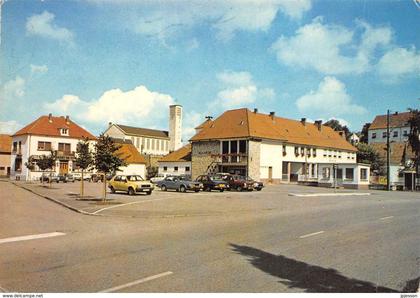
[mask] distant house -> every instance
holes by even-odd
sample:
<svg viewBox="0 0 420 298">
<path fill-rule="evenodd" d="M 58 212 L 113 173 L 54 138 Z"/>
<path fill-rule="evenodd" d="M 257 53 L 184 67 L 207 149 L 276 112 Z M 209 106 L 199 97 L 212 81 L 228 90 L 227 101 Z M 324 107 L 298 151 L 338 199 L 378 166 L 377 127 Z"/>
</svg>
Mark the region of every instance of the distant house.
<svg viewBox="0 0 420 298">
<path fill-rule="evenodd" d="M 234 110 L 228 110 L 214 120 L 209 119 L 195 129 L 197 133 L 190 139 L 192 148 L 191 169 L 193 178 L 206 173 L 225 172 L 250 176 L 251 178 L 269 183 L 296 183 L 311 184 L 323 186 L 333 186 L 335 182 L 340 186 L 351 188 L 367 187 L 369 183 L 370 169 L 368 165 L 358 164 L 356 160 L 357 149 L 346 140 L 344 133 L 339 133 L 317 121 L 313 123 L 307 122 L 304 117 L 300 121 L 278 117 L 273 112 L 266 114 L 258 113 L 257 108 L 253 111 L 243 108 Z"/>
<path fill-rule="evenodd" d="M 145 157 L 141 155 L 133 144 L 129 141 L 124 141 L 114 140 L 117 144 L 121 146 L 116 152 L 117 155 L 124 160 L 127 165 L 119 168 L 121 170 L 116 173 L 127 175 L 132 175 L 134 174 L 142 176 L 144 178 L 146 178 L 146 162 Z"/>
<path fill-rule="evenodd" d="M 47 116 L 42 116 L 24 127 L 15 133 L 12 137 L 12 150 L 10 158 L 11 176 L 12 179 L 28 180 L 38 179 L 42 173 L 36 165 L 34 170 L 30 171 L 25 165 L 31 155 L 35 160 L 44 155 L 50 155 L 51 150 L 57 153 L 58 159 L 53 170 L 58 174 L 72 172 L 76 168 L 74 163 L 76 147 L 79 141 L 86 138 L 92 141 L 92 147 L 97 138 L 86 130 L 74 122 L 67 116 L 55 117 L 50 114 Z"/>
<path fill-rule="evenodd" d="M 400 113 L 396 112 L 396 113 L 390 115 L 389 128 L 390 126 L 390 135 L 389 137 L 391 142 L 397 142 L 402 143 L 407 142 L 410 131 L 409 119 L 411 118 L 411 112 L 406 112 Z M 368 130 L 368 144 L 381 143 L 387 143 L 387 115 L 377 115 Z"/>
<path fill-rule="evenodd" d="M 159 167 L 158 174 L 165 174 L 180 175 L 184 174 L 189 175 L 191 174 L 191 144 L 187 144 L 187 145 L 165 156 L 158 161 Z"/>
<path fill-rule="evenodd" d="M 11 169 L 11 154 L 12 142 L 12 138 L 10 135 L 0 134 L 0 177 L 7 177 L 10 175 Z"/>
<path fill-rule="evenodd" d="M 356 145 L 360 142 L 360 138 L 357 134 L 353 133 L 352 133 L 349 138 L 350 142 L 354 145 Z"/>
</svg>

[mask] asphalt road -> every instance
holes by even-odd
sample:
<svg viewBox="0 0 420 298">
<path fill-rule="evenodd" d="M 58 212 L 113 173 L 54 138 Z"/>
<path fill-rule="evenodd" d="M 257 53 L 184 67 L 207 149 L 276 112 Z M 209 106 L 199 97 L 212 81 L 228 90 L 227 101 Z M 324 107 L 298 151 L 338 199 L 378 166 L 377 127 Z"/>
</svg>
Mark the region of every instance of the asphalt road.
<svg viewBox="0 0 420 298">
<path fill-rule="evenodd" d="M 372 196 L 295 198 L 287 196 L 287 186 L 264 190 L 258 193 L 194 194 L 187 198 L 182 194 L 165 194 L 162 200 L 131 205 L 105 210 L 103 216 L 87 216 L 71 211 L 6 182 L 0 182 L 0 291 L 17 292 L 219 292 L 417 292 L 420 273 L 420 193 L 376 193 Z M 146 217 L 128 215 L 143 214 L 145 210 L 157 210 L 167 204 L 174 210 L 185 210 L 177 216 Z M 27 236 L 44 238 L 26 240 L 12 237 Z M 301 190 L 293 185 L 293 191 Z M 210 204 L 218 206 L 216 211 Z"/>
</svg>

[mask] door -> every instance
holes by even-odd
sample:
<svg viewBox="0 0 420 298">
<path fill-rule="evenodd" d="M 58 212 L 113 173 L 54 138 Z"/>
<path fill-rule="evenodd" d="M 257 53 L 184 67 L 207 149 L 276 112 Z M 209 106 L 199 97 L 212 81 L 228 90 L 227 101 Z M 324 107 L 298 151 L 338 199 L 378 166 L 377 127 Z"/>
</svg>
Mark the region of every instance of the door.
<svg viewBox="0 0 420 298">
<path fill-rule="evenodd" d="M 60 161 L 60 165 L 59 172 L 60 174 L 64 174 L 68 173 L 68 161 Z"/>
<path fill-rule="evenodd" d="M 268 182 L 272 183 L 273 181 L 273 176 L 272 178 L 273 174 L 273 170 L 271 166 L 268 168 Z"/>
<path fill-rule="evenodd" d="M 405 181 L 405 189 L 408 190 L 414 190 L 413 183 L 413 179 L 414 181 L 413 176 L 415 174 L 411 173 L 404 173 Z"/>
</svg>

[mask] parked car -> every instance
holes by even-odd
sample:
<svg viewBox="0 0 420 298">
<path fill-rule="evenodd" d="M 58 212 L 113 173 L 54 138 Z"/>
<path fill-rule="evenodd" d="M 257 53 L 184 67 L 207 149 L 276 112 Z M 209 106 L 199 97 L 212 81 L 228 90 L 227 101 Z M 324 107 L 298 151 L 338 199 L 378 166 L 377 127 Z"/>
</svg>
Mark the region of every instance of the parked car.
<svg viewBox="0 0 420 298">
<path fill-rule="evenodd" d="M 150 181 L 155 184 L 158 182 L 163 180 L 167 175 L 168 174 L 157 174 L 157 175 L 151 178 Z"/>
<path fill-rule="evenodd" d="M 130 195 L 134 195 L 137 193 L 143 192 L 147 194 L 147 195 L 151 195 L 154 188 L 153 184 L 149 181 L 145 180 L 139 175 L 115 175 L 109 182 L 108 186 L 111 192 L 114 193 L 118 191 L 122 191 L 126 192 Z"/>
<path fill-rule="evenodd" d="M 74 172 L 70 173 L 72 174 L 75 180 L 80 181 L 81 181 L 82 177 L 82 176 L 81 172 Z M 90 181 L 91 177 L 91 173 L 87 172 L 84 172 L 83 175 L 83 180 L 88 181 Z"/>
<path fill-rule="evenodd" d="M 103 182 L 103 177 L 105 177 L 101 174 L 92 174 L 90 180 L 92 182 Z"/>
<path fill-rule="evenodd" d="M 206 191 L 217 190 L 221 192 L 222 192 L 227 189 L 229 189 L 229 184 L 222 180 L 220 176 L 203 175 L 196 177 L 196 181 L 202 183 L 203 185 L 203 189 Z"/>
<path fill-rule="evenodd" d="M 203 184 L 199 182 L 195 181 L 192 181 L 186 177 L 178 176 L 167 176 L 162 180 L 157 182 L 156 184 L 162 191 L 166 191 L 169 189 L 173 189 L 177 191 L 184 192 L 188 191 L 189 190 L 193 191 L 198 192 L 203 189 Z"/>
<path fill-rule="evenodd" d="M 249 183 L 253 185 L 254 190 L 260 191 L 262 190 L 264 186 L 263 182 L 260 182 L 255 180 L 248 176 L 243 176 L 243 179 L 247 181 L 247 183 Z"/>
<path fill-rule="evenodd" d="M 74 175 L 68 174 L 61 174 L 57 176 L 59 177 L 58 178 L 57 183 L 61 182 L 65 183 L 69 182 L 73 182 L 74 184 L 75 180 L 73 176 Z"/>
<path fill-rule="evenodd" d="M 215 177 L 219 177 L 224 181 L 229 184 L 229 189 L 232 190 L 234 189 L 238 191 L 248 190 L 251 191 L 254 189 L 254 183 L 250 181 L 247 181 L 245 177 L 243 176 L 238 175 L 234 175 L 227 173 L 219 173 L 215 175 Z"/>
<path fill-rule="evenodd" d="M 50 178 L 51 180 L 51 182 L 57 182 L 58 184 L 59 180 L 59 179 L 56 173 L 43 173 L 41 177 L 40 178 L 41 183 L 42 181 L 46 182 L 50 182 Z"/>
</svg>

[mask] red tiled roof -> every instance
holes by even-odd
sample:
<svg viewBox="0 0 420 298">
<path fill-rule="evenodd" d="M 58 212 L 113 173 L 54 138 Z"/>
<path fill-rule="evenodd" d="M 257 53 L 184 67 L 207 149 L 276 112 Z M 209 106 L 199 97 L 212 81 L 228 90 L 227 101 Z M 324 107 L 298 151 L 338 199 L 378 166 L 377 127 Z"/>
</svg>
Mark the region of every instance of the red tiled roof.
<svg viewBox="0 0 420 298">
<path fill-rule="evenodd" d="M 404 113 L 391 114 L 390 117 L 390 127 L 405 127 L 409 126 L 408 120 L 412 117 L 410 112 L 402 112 Z M 376 129 L 383 129 L 387 128 L 387 115 L 377 115 L 369 128 L 369 130 Z"/>
<path fill-rule="evenodd" d="M 414 158 L 414 154 L 409 145 L 405 143 L 390 143 L 390 163 L 393 164 L 399 165 L 404 163 L 404 160 L 406 160 Z M 387 144 L 385 143 L 374 143 L 370 145 L 379 155 L 385 162 L 386 160 L 387 149 Z"/>
<path fill-rule="evenodd" d="M 120 158 L 124 159 L 125 163 L 130 164 L 146 164 L 146 162 L 145 158 L 141 155 L 133 144 L 129 144 L 125 143 L 123 144 L 118 144 L 121 146 L 116 152 L 116 153 Z"/>
<path fill-rule="evenodd" d="M 0 134 L 0 153 L 3 153 L 10 154 L 11 152 L 12 137 L 10 135 Z"/>
<path fill-rule="evenodd" d="M 289 143 L 338 149 L 353 151 L 358 150 L 348 142 L 335 131 L 329 127 L 323 125 L 320 131 L 315 124 L 306 122 L 305 125 L 299 121 L 252 112 L 245 108 L 240 109 L 230 110 L 225 112 L 195 135 L 190 140 L 195 141 L 217 139 L 240 138 L 248 138 L 252 137 L 259 138 L 279 140 L 283 140 Z"/>
<path fill-rule="evenodd" d="M 175 151 L 170 153 L 159 160 L 159 162 L 186 162 L 191 161 L 191 144 L 187 144 L 187 145 Z"/>
<path fill-rule="evenodd" d="M 24 135 L 28 134 L 35 135 L 51 136 L 56 137 L 65 137 L 72 138 L 81 139 L 86 137 L 90 139 L 96 139 L 96 137 L 89 132 L 72 121 L 71 119 L 67 122 L 65 116 L 57 117 L 51 116 L 51 123 L 49 120 L 49 116 L 42 116 L 37 119 L 31 123 L 27 125 L 15 133 L 14 136 Z M 67 128 L 69 135 L 67 136 L 62 136 L 60 132 L 60 128 Z"/>
</svg>

